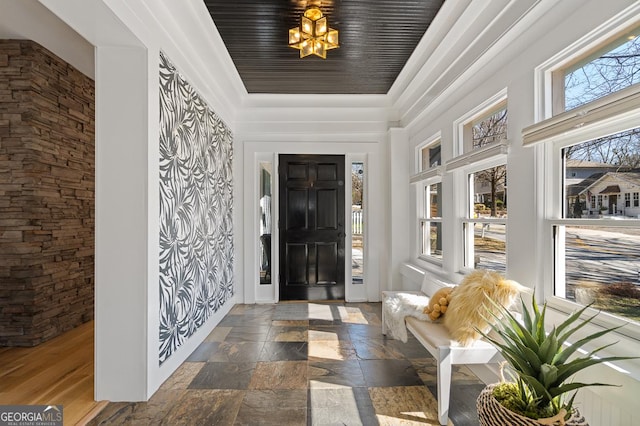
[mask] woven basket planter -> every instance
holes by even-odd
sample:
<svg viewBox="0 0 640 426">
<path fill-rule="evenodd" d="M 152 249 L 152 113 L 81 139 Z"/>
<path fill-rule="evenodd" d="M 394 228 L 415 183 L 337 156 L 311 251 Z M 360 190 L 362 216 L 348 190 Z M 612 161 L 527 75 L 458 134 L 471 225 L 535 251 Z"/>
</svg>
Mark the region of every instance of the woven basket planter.
<svg viewBox="0 0 640 426">
<path fill-rule="evenodd" d="M 536 420 L 525 417 L 509 410 L 500 404 L 493 395 L 493 390 L 496 384 L 491 384 L 484 388 L 477 400 L 477 408 L 479 420 L 481 426 L 540 426 L 544 425 L 569 426 L 588 426 L 587 420 L 579 414 L 578 410 L 574 409 L 573 413 L 569 420 L 540 419 Z"/>
</svg>

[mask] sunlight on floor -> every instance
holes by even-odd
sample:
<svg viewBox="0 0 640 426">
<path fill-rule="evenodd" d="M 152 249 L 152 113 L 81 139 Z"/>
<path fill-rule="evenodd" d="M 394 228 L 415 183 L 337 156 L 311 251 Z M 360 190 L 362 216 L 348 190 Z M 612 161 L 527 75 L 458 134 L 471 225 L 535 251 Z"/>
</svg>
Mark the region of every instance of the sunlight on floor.
<svg viewBox="0 0 640 426">
<path fill-rule="evenodd" d="M 339 306 L 338 311 L 340 318 L 343 323 L 358 324 L 369 324 L 365 317 L 359 308 L 351 307 Z"/>
</svg>

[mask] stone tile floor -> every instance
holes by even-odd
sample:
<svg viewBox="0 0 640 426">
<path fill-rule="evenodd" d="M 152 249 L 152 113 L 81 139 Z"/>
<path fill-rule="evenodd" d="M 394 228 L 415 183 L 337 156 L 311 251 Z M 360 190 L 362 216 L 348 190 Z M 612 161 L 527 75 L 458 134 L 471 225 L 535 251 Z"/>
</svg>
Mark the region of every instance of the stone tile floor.
<svg viewBox="0 0 640 426">
<path fill-rule="evenodd" d="M 381 333 L 381 303 L 324 303 L 301 302 L 272 305 L 236 305 L 205 340 L 146 403 L 110 403 L 89 425 L 400 425 L 437 425 L 436 372 L 434 360 L 413 337 L 406 343 L 385 338 Z M 485 385 L 465 367 L 455 367 L 451 394 L 450 423 L 456 426 L 478 425 L 474 401 Z"/>
</svg>

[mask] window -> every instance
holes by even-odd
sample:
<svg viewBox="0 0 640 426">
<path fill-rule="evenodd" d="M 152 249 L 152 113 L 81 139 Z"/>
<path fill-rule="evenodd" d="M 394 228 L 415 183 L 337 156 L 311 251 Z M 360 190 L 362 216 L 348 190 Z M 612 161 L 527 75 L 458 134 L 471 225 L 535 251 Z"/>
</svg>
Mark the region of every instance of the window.
<svg viewBox="0 0 640 426">
<path fill-rule="evenodd" d="M 587 160 L 601 165 L 600 170 L 594 169 L 591 175 L 579 182 L 563 178 L 562 189 L 565 199 L 561 219 L 552 222 L 555 247 L 555 277 L 554 296 L 581 304 L 592 304 L 596 308 L 629 320 L 640 321 L 640 252 L 636 249 L 640 244 L 640 207 L 631 204 L 631 194 L 640 188 L 640 173 L 634 159 L 640 156 L 640 128 L 563 146 L 558 152 L 563 165 L 569 160 Z M 586 203 L 585 216 L 577 215 L 575 211 L 569 211 L 571 194 L 578 194 L 579 200 Z M 620 155 L 616 148 L 625 145 L 626 155 Z M 594 206 L 594 196 L 597 202 Z"/>
<path fill-rule="evenodd" d="M 365 166 L 363 161 L 352 161 L 351 168 L 352 186 L 351 184 L 352 198 L 351 208 L 352 214 L 352 247 L 351 251 L 352 255 L 352 283 L 361 285 L 364 281 L 364 224 L 365 202 L 364 195 L 365 173 Z"/>
<path fill-rule="evenodd" d="M 441 165 L 441 150 L 440 139 L 436 137 L 436 139 L 429 141 L 422 145 L 418 148 L 419 152 L 418 158 L 419 160 L 419 164 L 417 170 L 418 172 L 425 171 L 438 166 Z"/>
<path fill-rule="evenodd" d="M 442 263 L 442 205 L 441 200 L 442 192 L 441 163 L 441 143 L 440 134 L 437 134 L 418 146 L 415 151 L 416 159 L 416 174 L 411 177 L 410 182 L 416 183 L 417 227 L 417 258 L 431 262 Z"/>
<path fill-rule="evenodd" d="M 639 27 L 618 36 L 610 42 L 606 42 L 586 56 L 580 58 L 558 72 L 562 77 L 564 101 L 562 108 L 558 108 L 556 112 L 566 111 L 581 106 L 610 94 L 618 91 L 640 82 L 640 74 L 638 70 L 640 66 L 640 38 L 638 37 Z"/>
<path fill-rule="evenodd" d="M 258 204 L 260 212 L 259 215 L 259 244 L 260 248 L 259 255 L 259 280 L 260 284 L 272 284 L 272 256 L 271 252 L 272 246 L 271 240 L 272 228 L 272 193 L 271 189 L 272 179 L 272 164 L 269 162 L 259 162 L 259 180 L 260 188 Z"/>
<path fill-rule="evenodd" d="M 429 258 L 434 259 L 442 259 L 442 207 L 441 202 L 442 186 L 441 182 L 428 184 L 426 183 L 422 185 L 422 214 L 419 220 L 420 224 L 420 255 L 428 260 Z"/>
<path fill-rule="evenodd" d="M 501 141 L 507 139 L 507 107 L 506 98 L 479 112 L 468 119 L 464 121 L 462 134 L 463 142 L 463 152 L 466 153 Z"/>
<path fill-rule="evenodd" d="M 633 196 L 640 165 L 640 130 L 637 118 L 640 113 L 640 87 L 637 76 L 640 62 L 637 52 L 638 42 L 627 30 L 632 26 L 619 24 L 625 19 L 637 26 L 637 13 L 629 9 L 628 13 L 604 24 L 537 68 L 537 97 L 536 124 L 523 129 L 523 146 L 537 145 L 537 152 L 546 167 L 538 182 L 540 194 L 544 199 L 545 225 L 541 230 L 543 240 L 553 244 L 553 250 L 542 249 L 546 271 L 544 293 L 549 306 L 566 315 L 576 308 L 575 304 L 594 304 L 587 314 L 593 314 L 600 308 L 604 314 L 594 319 L 594 327 L 586 326 L 587 332 L 597 332 L 595 325 L 605 326 L 626 325 L 616 333 L 640 340 L 640 252 L 628 248 L 640 244 L 640 221 L 633 205 Z M 589 162 L 589 172 L 567 179 L 566 170 L 577 162 Z M 637 61 L 632 71 L 628 61 Z M 616 30 L 618 35 L 610 37 Z"/>
<path fill-rule="evenodd" d="M 504 273 L 506 268 L 506 228 L 507 206 L 506 166 L 502 164 L 472 173 L 467 174 L 469 200 L 466 218 L 464 222 L 464 243 L 465 249 L 464 266 L 468 268 L 479 268 L 495 270 Z"/>
<path fill-rule="evenodd" d="M 504 93 L 499 99 L 490 104 L 476 110 L 476 114 L 470 115 L 462 124 L 463 156 L 471 159 L 470 164 L 461 167 L 467 183 L 465 195 L 466 199 L 463 221 L 464 249 L 463 264 L 464 268 L 482 268 L 506 272 L 506 229 L 507 207 L 507 182 L 506 151 L 502 152 L 500 143 L 507 140 L 507 101 Z M 454 158 L 450 165 L 457 163 Z M 484 155 L 477 155 L 480 151 Z"/>
<path fill-rule="evenodd" d="M 640 193 L 636 192 L 634 193 L 633 194 L 633 207 L 640 207 L 640 201 L 639 194 Z"/>
</svg>

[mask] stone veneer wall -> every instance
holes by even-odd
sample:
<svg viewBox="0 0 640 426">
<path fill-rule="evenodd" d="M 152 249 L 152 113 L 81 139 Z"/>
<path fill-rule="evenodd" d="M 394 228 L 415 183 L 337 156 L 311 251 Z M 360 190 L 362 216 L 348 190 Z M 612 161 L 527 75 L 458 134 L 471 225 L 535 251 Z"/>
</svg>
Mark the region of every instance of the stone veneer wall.
<svg viewBox="0 0 640 426">
<path fill-rule="evenodd" d="M 34 346 L 92 319 L 94 310 L 94 203 L 95 82 L 35 42 L 22 40 L 0 40 L 0 346 Z"/>
</svg>

